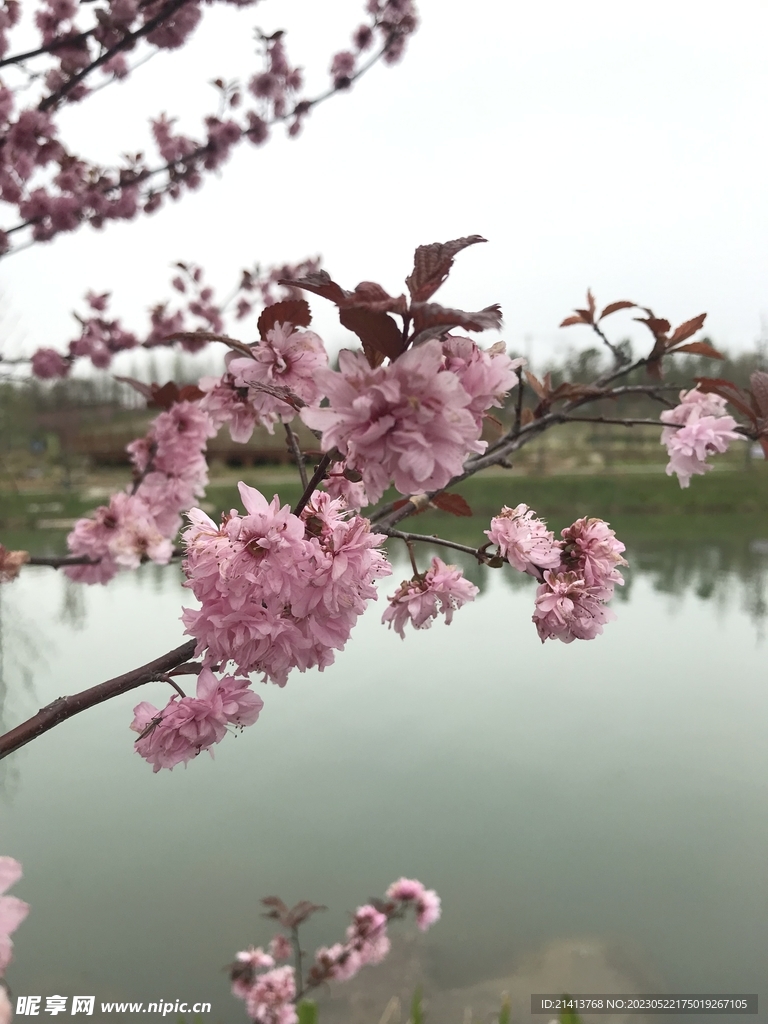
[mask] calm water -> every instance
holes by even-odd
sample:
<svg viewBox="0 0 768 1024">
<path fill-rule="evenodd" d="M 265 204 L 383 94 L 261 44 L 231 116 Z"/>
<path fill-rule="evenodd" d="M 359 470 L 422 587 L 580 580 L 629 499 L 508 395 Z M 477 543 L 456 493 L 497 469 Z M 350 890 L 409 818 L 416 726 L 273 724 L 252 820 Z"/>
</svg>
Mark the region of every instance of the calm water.
<svg viewBox="0 0 768 1024">
<path fill-rule="evenodd" d="M 339 937 L 349 910 L 402 874 L 421 878 L 443 896 L 444 918 L 424 940 L 406 930 L 390 962 L 332 998 L 322 1019 L 378 1021 L 390 996 L 420 981 L 432 996 L 433 1022 L 463 1021 L 466 1005 L 484 1014 L 507 988 L 521 1007 L 532 990 L 759 992 L 768 1020 L 768 743 L 768 683 L 762 625 L 768 576 L 768 542 L 741 538 L 730 546 L 645 543 L 630 551 L 633 567 L 627 592 L 615 606 L 620 618 L 596 642 L 541 645 L 530 621 L 532 588 L 511 585 L 509 570 L 491 575 L 481 597 L 453 621 L 402 640 L 379 625 L 381 608 L 373 606 L 332 670 L 293 676 L 286 689 L 264 688 L 265 707 L 259 724 L 182 769 L 157 775 L 131 751 L 130 711 L 139 698 L 164 702 L 167 688 L 157 683 L 73 719 L 0 764 L 0 851 L 22 860 L 26 876 L 14 891 L 33 905 L 18 934 L 9 984 L 19 994 L 93 994 L 98 1000 L 210 1000 L 213 1021 L 246 1021 L 220 970 L 238 949 L 271 936 L 258 904 L 264 895 L 312 899 L 332 908 L 307 929 L 306 947 Z M 149 566 L 104 588 L 74 588 L 50 570 L 29 570 L 1 595 L 6 728 L 60 694 L 76 691 L 155 657 L 181 641 L 179 571 Z"/>
</svg>

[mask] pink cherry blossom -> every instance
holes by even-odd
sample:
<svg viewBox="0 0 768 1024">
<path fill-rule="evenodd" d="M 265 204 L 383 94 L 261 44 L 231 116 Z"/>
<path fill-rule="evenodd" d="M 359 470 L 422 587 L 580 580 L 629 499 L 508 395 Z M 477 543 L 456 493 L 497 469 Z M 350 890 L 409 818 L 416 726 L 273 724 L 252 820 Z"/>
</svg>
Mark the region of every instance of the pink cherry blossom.
<svg viewBox="0 0 768 1024">
<path fill-rule="evenodd" d="M 78 520 L 67 539 L 68 547 L 72 555 L 86 557 L 96 561 L 97 565 L 79 565 L 66 567 L 65 572 L 69 577 L 80 582 L 105 583 L 114 576 L 120 567 L 136 568 L 145 556 L 159 564 L 168 564 L 173 548 L 171 541 L 160 533 L 150 509 L 140 496 L 119 492 L 111 497 L 109 505 L 99 507 L 91 516 Z"/>
<path fill-rule="evenodd" d="M 403 638 L 405 637 L 405 626 L 409 621 L 415 629 L 428 628 L 439 613 L 445 615 L 446 625 L 451 623 L 454 611 L 475 598 L 479 589 L 463 577 L 462 571 L 454 565 L 447 565 L 438 557 L 433 557 L 430 569 L 424 574 L 403 582 L 395 593 L 389 599 L 390 604 L 381 618 Z"/>
<path fill-rule="evenodd" d="M 289 939 L 285 936 L 278 933 L 271 940 L 269 946 L 269 952 L 275 961 L 285 960 L 289 958 L 293 955 L 293 948 Z"/>
<path fill-rule="evenodd" d="M 491 407 L 501 407 L 505 396 L 519 382 L 515 370 L 524 363 L 523 359 L 512 360 L 507 356 L 505 342 L 499 342 L 487 350 L 481 349 L 474 341 L 465 337 L 449 335 L 443 342 L 446 369 L 456 374 L 462 386 L 471 399 L 469 410 L 475 418 L 477 426 L 481 430 L 484 413 Z"/>
<path fill-rule="evenodd" d="M 71 362 L 65 358 L 57 351 L 49 348 L 44 348 L 36 351 L 32 357 L 31 364 L 32 372 L 41 379 L 47 379 L 67 376 L 71 367 Z"/>
<path fill-rule="evenodd" d="M 386 896 L 392 900 L 415 906 L 417 925 L 422 931 L 426 930 L 440 918 L 441 910 L 441 902 L 435 890 L 427 890 L 422 883 L 414 879 L 401 878 L 387 889 Z"/>
<path fill-rule="evenodd" d="M 22 877 L 22 869 L 19 862 L 10 857 L 2 856 L 0 860 L 0 977 L 3 975 L 12 958 L 13 945 L 10 936 L 25 919 L 29 911 L 29 905 L 17 897 L 2 895 Z"/>
<path fill-rule="evenodd" d="M 629 564 L 622 556 L 626 546 L 618 540 L 613 530 L 601 519 L 584 517 L 578 520 L 561 532 L 563 539 L 563 567 L 573 571 L 584 580 L 591 595 L 603 601 L 611 599 L 616 584 L 623 585 L 624 581 L 617 567 Z"/>
<path fill-rule="evenodd" d="M 272 969 L 275 965 L 275 959 L 272 955 L 268 954 L 260 947 L 249 947 L 248 950 L 238 952 L 230 970 L 232 985 L 231 989 L 234 996 L 246 1000 L 256 979 L 258 971 L 264 969 Z"/>
<path fill-rule="evenodd" d="M 231 373 L 227 372 L 221 377 L 203 377 L 199 382 L 199 388 L 206 393 L 200 401 L 201 408 L 208 413 L 216 427 L 227 424 L 232 440 L 238 443 L 248 443 L 259 418 L 251 398 L 255 393 L 244 387 L 236 387 Z"/>
<path fill-rule="evenodd" d="M 554 539 L 554 535 L 526 504 L 520 504 L 514 508 L 504 507 L 499 515 L 492 519 L 490 530 L 484 532 L 490 541 L 498 546 L 501 555 L 507 558 L 510 564 L 520 571 L 528 573 L 540 579 L 541 570 L 558 568 L 561 560 L 561 544 Z"/>
<path fill-rule="evenodd" d="M 727 452 L 731 440 L 741 439 L 741 435 L 734 431 L 738 424 L 732 416 L 725 414 L 725 400 L 719 396 L 702 392 L 697 388 L 680 394 L 680 404 L 673 409 L 663 411 L 659 417 L 664 423 L 671 424 L 662 430 L 661 441 L 667 448 L 670 460 L 666 468 L 667 475 L 677 474 L 681 488 L 688 488 L 692 475 L 702 475 L 713 468 L 705 462 L 710 454 Z"/>
<path fill-rule="evenodd" d="M 311 331 L 298 330 L 288 323 L 278 323 L 266 333 L 265 339 L 252 347 L 250 356 L 236 357 L 228 360 L 228 371 L 232 378 L 234 387 L 248 389 L 249 400 L 260 422 L 272 433 L 276 422 L 288 422 L 296 416 L 296 410 L 288 403 L 258 389 L 259 385 L 286 388 L 309 406 L 317 404 L 322 396 L 318 374 L 328 367 L 328 356 L 320 336 Z"/>
<path fill-rule="evenodd" d="M 407 495 L 445 486 L 462 468 L 468 454 L 484 452 L 486 444 L 479 440 L 479 428 L 471 409 L 472 399 L 463 388 L 457 375 L 445 369 L 442 347 L 436 339 L 406 352 L 390 365 L 371 368 L 362 352 L 341 351 L 338 371 L 325 370 L 318 373 L 318 382 L 331 403 L 327 408 L 301 410 L 302 419 L 312 428 L 322 431 L 322 447 L 325 452 L 337 447 L 345 456 L 347 465 L 361 473 L 369 501 L 377 502 L 392 480 L 398 491 Z"/>
<path fill-rule="evenodd" d="M 278 967 L 258 976 L 246 997 L 246 1006 L 250 1018 L 258 1024 L 294 1024 L 298 1019 L 293 1003 L 296 997 L 295 972 L 293 966 Z"/>
<path fill-rule="evenodd" d="M 270 503 L 256 489 L 239 484 L 246 515 L 233 510 L 218 527 L 200 509 L 190 512 L 190 527 L 182 536 L 188 552 L 184 565 L 188 586 L 202 604 L 199 610 L 185 609 L 182 616 L 187 632 L 198 639 L 197 651 L 210 663 L 233 660 L 242 672 L 261 672 L 264 677 L 284 686 L 291 669 L 325 668 L 333 662 L 334 651 L 343 649 L 360 614 L 376 595 L 374 581 L 392 571 L 380 548 L 384 537 L 371 532 L 369 521 L 346 510 L 343 502 L 318 491 L 299 517 L 287 505 L 281 507 L 277 496 Z"/>
<path fill-rule="evenodd" d="M 576 639 L 592 639 L 602 632 L 603 624 L 614 619 L 615 615 L 590 591 L 585 581 L 572 572 L 557 572 L 548 569 L 544 574 L 544 581 L 537 589 L 533 619 L 542 642 L 548 639 L 558 639 L 568 644 Z"/>
<path fill-rule="evenodd" d="M 435 890 L 425 890 L 416 903 L 416 917 L 417 925 L 421 931 L 426 931 L 441 917 L 441 901 Z"/>
<path fill-rule="evenodd" d="M 227 724 L 242 726 L 254 724 L 263 706 L 261 698 L 250 690 L 248 680 L 225 676 L 219 681 L 209 669 L 203 669 L 198 677 L 196 697 L 180 697 L 176 693 L 162 711 L 145 701 L 136 706 L 131 729 L 140 734 L 134 745 L 137 752 L 151 764 L 155 773 L 162 768 L 171 768 L 180 763 L 186 763 L 204 750 L 208 750 L 226 735 Z"/>
</svg>

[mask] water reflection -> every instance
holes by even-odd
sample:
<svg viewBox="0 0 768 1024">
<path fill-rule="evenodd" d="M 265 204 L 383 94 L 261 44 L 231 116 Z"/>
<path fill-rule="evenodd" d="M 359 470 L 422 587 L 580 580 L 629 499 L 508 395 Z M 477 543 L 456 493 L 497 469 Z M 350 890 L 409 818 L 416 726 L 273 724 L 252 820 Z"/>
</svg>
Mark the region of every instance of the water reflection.
<svg viewBox="0 0 768 1024">
<path fill-rule="evenodd" d="M 264 687 L 265 709 L 257 726 L 182 770 L 155 775 L 131 752 L 130 711 L 138 699 L 165 700 L 165 686 L 155 683 L 77 717 L 0 764 L 15 773 L 14 785 L 0 792 L 1 849 L 26 865 L 18 891 L 34 908 L 20 932 L 9 980 L 18 993 L 94 994 L 99 999 L 199 998 L 214 1001 L 214 1020 L 245 1020 L 219 971 L 238 948 L 270 939 L 258 898 L 276 892 L 289 902 L 307 897 L 332 908 L 308 929 L 306 948 L 341 936 L 348 911 L 402 874 L 421 877 L 444 897 L 445 918 L 425 940 L 406 934 L 389 963 L 327 998 L 327 1021 L 378 1021 L 394 995 L 404 1008 L 413 982 L 423 983 L 432 1001 L 433 1021 L 462 1021 L 466 1005 L 481 1015 L 497 1007 L 502 989 L 511 992 L 520 1021 L 527 987 L 759 991 L 766 983 L 768 798 L 768 753 L 764 741 L 768 707 L 763 650 L 754 627 L 763 615 L 767 552 L 745 539 L 699 544 L 628 538 L 630 569 L 617 621 L 594 644 L 541 645 L 530 622 L 533 581 L 506 570 L 486 573 L 465 559 L 466 570 L 485 593 L 447 628 L 441 624 L 403 640 L 380 626 L 381 601 L 359 623 L 353 643 L 327 672 L 293 676 L 287 688 Z M 146 566 L 104 588 L 83 588 L 73 597 L 60 575 L 36 568 L 2 591 L 5 722 L 13 725 L 61 693 L 71 693 L 152 658 L 181 641 L 179 568 Z M 387 593 L 410 571 L 401 546 L 394 546 L 395 578 L 383 584 Z M 34 693 L 25 687 L 22 665 L 34 674 Z"/>
</svg>

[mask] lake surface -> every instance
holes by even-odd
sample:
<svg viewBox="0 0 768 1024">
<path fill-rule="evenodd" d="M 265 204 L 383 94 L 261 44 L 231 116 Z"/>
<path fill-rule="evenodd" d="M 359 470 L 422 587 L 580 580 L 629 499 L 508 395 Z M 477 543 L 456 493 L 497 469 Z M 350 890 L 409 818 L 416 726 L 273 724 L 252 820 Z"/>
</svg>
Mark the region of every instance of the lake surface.
<svg viewBox="0 0 768 1024">
<path fill-rule="evenodd" d="M 94 995 L 97 1000 L 208 1000 L 214 1007 L 204 1021 L 246 1021 L 221 969 L 238 949 L 270 939 L 269 923 L 260 918 L 260 897 L 308 898 L 331 908 L 306 928 L 305 949 L 340 938 L 350 910 L 403 874 L 435 887 L 443 899 L 444 917 L 425 938 L 394 926 L 392 959 L 324 998 L 321 1020 L 379 1021 L 390 996 L 423 984 L 437 1024 L 483 1017 L 510 990 L 519 1020 L 531 991 L 758 992 L 768 1020 L 768 666 L 764 627 L 768 540 L 730 534 L 724 523 L 722 543 L 630 542 L 628 588 L 614 605 L 619 617 L 595 642 L 541 645 L 531 621 L 533 583 L 504 570 L 487 574 L 482 595 L 445 625 L 401 639 L 381 626 L 382 601 L 371 607 L 332 669 L 292 676 L 286 689 L 258 687 L 266 703 L 259 723 L 182 768 L 156 775 L 132 750 L 131 709 L 141 698 L 164 704 L 168 688 L 156 683 L 82 714 L 0 763 L 0 851 L 23 861 L 25 876 L 13 891 L 33 906 L 19 932 L 8 980 L 16 994 Z M 49 569 L 29 569 L 2 591 L 3 725 L 7 729 L 59 695 L 77 691 L 149 660 L 181 642 L 179 567 L 146 567 L 103 588 L 77 588 Z M 408 574 L 403 561 L 396 564 L 396 582 Z"/>
</svg>

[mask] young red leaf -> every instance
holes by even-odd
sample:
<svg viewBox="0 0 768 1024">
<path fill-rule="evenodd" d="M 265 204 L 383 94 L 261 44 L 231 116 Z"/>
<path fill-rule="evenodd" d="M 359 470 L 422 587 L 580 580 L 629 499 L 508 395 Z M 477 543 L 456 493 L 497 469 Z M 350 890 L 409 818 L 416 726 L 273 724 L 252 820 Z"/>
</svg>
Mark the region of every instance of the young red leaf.
<svg viewBox="0 0 768 1024">
<path fill-rule="evenodd" d="M 312 318 L 309 304 L 303 299 L 290 299 L 274 303 L 266 307 L 259 317 L 257 324 L 260 336 L 264 340 L 268 332 L 278 323 L 289 323 L 296 327 L 308 327 L 311 323 Z"/>
<path fill-rule="evenodd" d="M 406 281 L 412 300 L 422 302 L 430 298 L 446 279 L 452 267 L 456 255 L 468 246 L 487 241 L 481 235 L 472 235 L 442 243 L 434 243 L 416 248 L 414 259 L 414 268 Z"/>
<path fill-rule="evenodd" d="M 407 301 L 404 295 L 394 297 L 389 295 L 383 287 L 376 283 L 364 281 L 359 283 L 353 292 L 349 294 L 340 304 L 343 307 L 360 307 L 379 312 L 391 312 L 403 316 L 407 313 Z"/>
<path fill-rule="evenodd" d="M 444 492 L 434 496 L 430 501 L 434 506 L 453 515 L 463 517 L 469 517 L 473 515 L 471 508 L 463 497 L 456 493 L 448 493 Z"/>
<path fill-rule="evenodd" d="M 144 397 L 148 401 L 152 401 L 152 390 L 150 386 L 134 378 L 122 376 L 115 376 L 114 379 L 119 382 L 124 383 L 130 386 Z"/>
<path fill-rule="evenodd" d="M 768 373 L 758 370 L 753 372 L 750 378 L 751 389 L 758 407 L 762 416 L 768 417 Z"/>
<path fill-rule="evenodd" d="M 168 382 L 162 386 L 155 384 L 151 385 L 152 396 L 148 404 L 149 407 L 158 407 L 168 411 L 179 399 L 179 390 L 175 382 Z"/>
<path fill-rule="evenodd" d="M 584 324 L 588 322 L 579 314 L 567 317 L 563 320 L 559 326 L 562 327 L 579 324 Z"/>
<path fill-rule="evenodd" d="M 547 399 L 548 395 L 546 388 L 532 373 L 526 371 L 525 376 L 528 383 L 540 399 L 545 400 Z"/>
<path fill-rule="evenodd" d="M 716 394 L 725 399 L 735 408 L 741 412 L 754 424 L 757 419 L 757 402 L 753 397 L 747 394 L 732 382 L 721 378 L 712 378 L 700 377 L 694 379 L 702 392 Z"/>
<path fill-rule="evenodd" d="M 439 332 L 444 333 L 453 327 L 461 327 L 467 330 L 480 331 L 500 328 L 502 321 L 501 307 L 497 303 L 478 311 L 472 312 L 444 307 L 440 304 L 413 302 L 411 308 L 414 318 L 414 329 L 417 336 L 429 329 L 439 326 L 445 329 Z M 419 338 L 420 341 L 427 338 Z"/>
<path fill-rule="evenodd" d="M 401 332 L 396 323 L 388 314 L 359 307 L 354 307 L 339 310 L 339 318 L 343 326 L 354 332 L 361 340 L 366 357 L 372 366 L 379 365 L 386 356 L 393 360 L 403 351 L 403 341 Z"/>
<path fill-rule="evenodd" d="M 590 289 L 588 289 L 587 296 L 587 300 L 590 317 L 590 324 L 594 319 L 594 314 L 596 310 L 596 306 L 594 297 Z"/>
<path fill-rule="evenodd" d="M 683 352 L 695 354 L 710 358 L 723 360 L 725 357 L 706 341 L 698 341 L 682 345 L 674 349 L 674 353 Z"/>
<path fill-rule="evenodd" d="M 685 340 L 693 335 L 702 327 L 707 315 L 708 314 L 704 313 L 685 322 L 676 328 L 670 339 L 670 344 L 673 345 Z M 670 330 L 668 325 L 665 330 Z"/>
<path fill-rule="evenodd" d="M 326 906 L 313 904 L 309 901 L 301 901 L 292 907 L 286 916 L 286 923 L 289 928 L 297 927 L 305 921 L 314 913 L 320 911 L 327 910 Z"/>
<path fill-rule="evenodd" d="M 667 320 L 649 315 L 649 318 L 633 318 L 638 322 L 645 323 L 657 339 L 666 335 L 670 328 L 670 324 Z"/>
<path fill-rule="evenodd" d="M 195 385 L 184 385 L 179 392 L 179 401 L 197 401 L 203 397 L 205 393 Z"/>
<path fill-rule="evenodd" d="M 281 280 L 278 283 L 284 286 L 298 288 L 317 294 L 339 304 L 350 294 L 331 279 L 330 275 L 324 270 L 309 273 L 301 278 Z"/>
<path fill-rule="evenodd" d="M 617 311 L 630 308 L 635 308 L 636 304 L 633 302 L 626 300 L 623 300 L 615 302 L 609 304 L 605 307 L 600 315 L 599 319 L 603 319 L 604 317 L 608 316 Z"/>
</svg>

